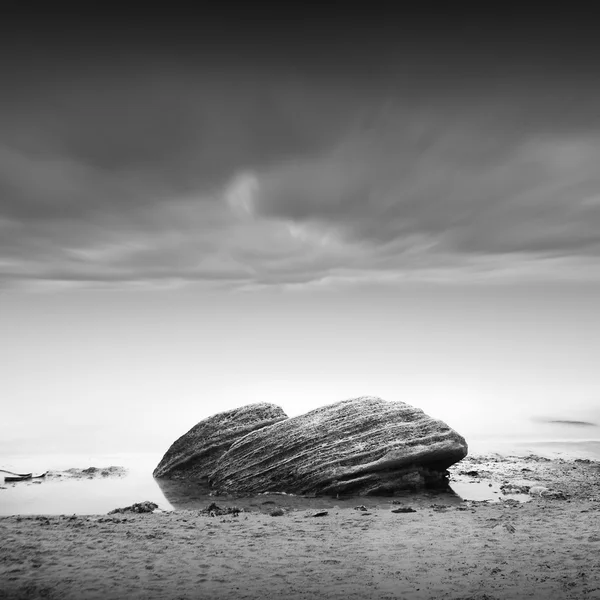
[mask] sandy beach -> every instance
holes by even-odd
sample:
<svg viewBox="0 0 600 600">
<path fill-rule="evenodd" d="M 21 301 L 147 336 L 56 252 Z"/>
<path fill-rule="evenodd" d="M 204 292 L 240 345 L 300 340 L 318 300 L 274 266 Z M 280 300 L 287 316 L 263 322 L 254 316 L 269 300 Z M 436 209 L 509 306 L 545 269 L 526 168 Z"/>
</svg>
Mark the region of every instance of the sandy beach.
<svg viewBox="0 0 600 600">
<path fill-rule="evenodd" d="M 426 493 L 384 498 L 320 499 L 320 509 L 300 498 L 272 494 L 245 498 L 215 497 L 215 502 L 222 508 L 237 506 L 244 509 L 237 515 L 212 516 L 205 511 L 158 512 L 145 514 L 14 516 L 0 518 L 0 598 L 101 599 L 130 598 L 237 598 L 310 598 L 443 599 L 600 598 L 600 462 L 501 457 L 469 457 L 453 468 L 452 480 L 470 485 L 502 487 L 508 492 L 529 490 L 527 503 L 499 494 L 500 501 L 465 501 L 453 495 Z M 411 507 L 415 512 L 392 512 Z M 314 516 L 325 509 L 326 515 Z"/>
</svg>

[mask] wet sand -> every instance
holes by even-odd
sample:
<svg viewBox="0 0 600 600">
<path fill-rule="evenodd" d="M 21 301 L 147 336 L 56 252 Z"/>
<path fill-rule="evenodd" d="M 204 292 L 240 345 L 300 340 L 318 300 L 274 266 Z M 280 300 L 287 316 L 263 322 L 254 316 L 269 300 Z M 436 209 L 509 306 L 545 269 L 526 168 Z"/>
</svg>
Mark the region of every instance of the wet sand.
<svg viewBox="0 0 600 600">
<path fill-rule="evenodd" d="M 222 507 L 247 505 L 239 515 L 212 516 L 196 509 L 166 513 L 75 516 L 16 516 L 0 518 L 0 598 L 100 599 L 127 598 L 307 598 L 447 599 L 600 598 L 600 463 L 471 456 L 453 468 L 453 479 L 460 484 L 524 491 L 529 486 L 528 502 L 520 502 L 500 492 L 498 502 L 463 501 L 452 495 L 418 494 L 389 498 L 319 499 L 329 514 L 321 517 L 310 516 L 321 510 L 307 500 L 271 495 L 242 499 L 218 496 L 213 500 Z M 411 506 L 416 512 L 400 513 L 391 511 Z M 280 507 L 283 516 L 269 515 Z M 354 509 L 362 504 L 367 510 Z"/>
</svg>

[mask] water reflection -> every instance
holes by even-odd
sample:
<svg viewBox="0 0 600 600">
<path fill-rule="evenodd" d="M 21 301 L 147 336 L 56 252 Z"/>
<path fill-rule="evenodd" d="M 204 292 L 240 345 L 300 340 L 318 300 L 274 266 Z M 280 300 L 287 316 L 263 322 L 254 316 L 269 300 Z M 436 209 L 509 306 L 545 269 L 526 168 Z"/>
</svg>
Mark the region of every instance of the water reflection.
<svg viewBox="0 0 600 600">
<path fill-rule="evenodd" d="M 207 483 L 184 480 L 178 480 L 161 478 L 154 480 L 167 502 L 176 510 L 193 510 L 205 508 L 210 502 L 214 501 L 214 497 L 210 495 L 211 491 Z"/>
<path fill-rule="evenodd" d="M 434 504 L 460 505 L 464 500 L 497 501 L 503 498 L 514 498 L 522 501 L 531 500 L 527 495 L 503 495 L 498 484 L 488 482 L 452 481 L 448 489 L 397 493 L 393 496 L 376 496 L 308 497 L 291 495 L 263 494 L 251 496 L 214 496 L 207 485 L 200 482 L 152 478 L 152 472 L 157 457 L 124 456 L 78 457 L 69 456 L 60 461 L 50 461 L 47 456 L 32 457 L 28 462 L 21 459 L 1 465 L 11 470 L 25 472 L 78 466 L 82 467 L 116 465 L 125 465 L 128 470 L 127 476 L 85 479 L 49 478 L 42 480 L 12 483 L 4 483 L 0 476 L 0 515 L 27 514 L 104 514 L 113 509 L 144 501 L 156 502 L 162 510 L 202 510 L 214 501 L 221 507 L 238 506 L 246 510 L 267 512 L 276 507 L 301 510 L 353 507 L 364 504 L 367 508 L 391 506 L 392 502 L 424 508 Z"/>
<path fill-rule="evenodd" d="M 50 477 L 40 480 L 30 480 L 13 483 L 5 482 L 1 483 L 0 496 L 0 515 L 33 514 L 104 514 L 117 507 L 122 507 L 146 500 L 157 503 L 162 510 L 169 510 L 173 508 L 168 502 L 150 473 L 132 470 L 122 477 L 84 478 Z"/>
<path fill-rule="evenodd" d="M 450 487 L 439 490 L 432 490 L 396 492 L 393 496 L 318 496 L 318 497 L 276 493 L 268 493 L 252 495 L 213 495 L 207 484 L 182 480 L 156 479 L 156 481 L 164 497 L 175 510 L 202 510 L 215 501 L 220 507 L 237 506 L 245 510 L 267 512 L 275 506 L 290 509 L 304 510 L 334 508 L 352 508 L 358 505 L 363 505 L 370 509 L 394 503 L 424 506 L 434 503 L 442 503 L 450 505 L 459 505 L 464 500 Z"/>
</svg>

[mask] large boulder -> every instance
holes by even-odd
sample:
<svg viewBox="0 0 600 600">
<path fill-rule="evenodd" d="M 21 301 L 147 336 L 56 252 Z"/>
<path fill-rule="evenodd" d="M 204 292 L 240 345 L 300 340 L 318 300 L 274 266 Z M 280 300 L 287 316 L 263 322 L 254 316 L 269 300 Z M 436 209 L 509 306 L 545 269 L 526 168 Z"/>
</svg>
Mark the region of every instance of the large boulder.
<svg viewBox="0 0 600 600">
<path fill-rule="evenodd" d="M 391 494 L 398 490 L 447 485 L 447 468 L 466 456 L 468 449 L 465 439 L 443 422 L 427 416 L 422 410 L 401 402 L 389 402 L 373 397 L 361 397 L 326 406 L 256 431 L 235 442 L 221 458 L 208 478 L 212 487 L 222 492 L 249 493 L 273 491 L 307 494 Z"/>
<path fill-rule="evenodd" d="M 214 415 L 200 422 L 173 443 L 153 472 L 154 477 L 182 478 L 194 480 L 204 480 L 214 468 L 218 460 L 234 442 L 254 431 L 287 419 L 285 412 L 277 405 L 266 403 L 255 403 Z"/>
</svg>

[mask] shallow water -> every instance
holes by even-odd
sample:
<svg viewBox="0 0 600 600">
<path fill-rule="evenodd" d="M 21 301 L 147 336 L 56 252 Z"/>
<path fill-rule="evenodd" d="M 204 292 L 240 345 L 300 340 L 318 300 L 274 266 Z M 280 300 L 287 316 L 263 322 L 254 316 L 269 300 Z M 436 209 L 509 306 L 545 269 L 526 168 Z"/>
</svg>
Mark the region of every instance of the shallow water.
<svg viewBox="0 0 600 600">
<path fill-rule="evenodd" d="M 488 481 L 456 482 L 450 483 L 450 489 L 459 497 L 463 500 L 478 501 L 486 501 L 497 502 L 503 499 L 510 499 L 517 500 L 521 502 L 526 502 L 532 499 L 528 494 L 503 494 L 498 483 L 494 482 L 490 483 Z"/>
<path fill-rule="evenodd" d="M 123 454 L 119 455 L 61 455 L 15 456 L 1 462 L 0 467 L 12 471 L 22 473 L 31 472 L 35 474 L 47 471 L 61 471 L 73 467 L 77 468 L 123 466 L 127 468 L 127 474 L 123 477 L 89 478 L 78 479 L 49 477 L 44 479 L 12 483 L 0 481 L 0 485 L 6 489 L 0 489 L 0 515 L 25 514 L 102 514 L 117 507 L 121 507 L 145 500 L 153 501 L 166 511 L 173 509 L 162 493 L 156 481 L 152 476 L 152 470 L 160 458 L 146 454 Z M 2 479 L 6 473 L 0 473 Z"/>
<path fill-rule="evenodd" d="M 130 454 L 104 455 L 46 455 L 2 457 L 0 467 L 11 471 L 40 473 L 71 468 L 106 467 L 114 465 L 127 467 L 127 476 L 111 478 L 56 479 L 11 483 L 0 482 L 0 515 L 29 514 L 100 514 L 144 500 L 155 502 L 161 510 L 200 509 L 215 501 L 226 506 L 234 504 L 244 508 L 267 510 L 273 505 L 264 502 L 275 501 L 279 507 L 324 508 L 335 506 L 352 506 L 363 504 L 367 507 L 391 502 L 392 498 L 310 498 L 269 494 L 242 498 L 210 496 L 207 487 L 198 484 L 154 479 L 151 473 L 163 454 Z M 505 455 L 521 455 L 536 454 L 552 458 L 587 458 L 600 460 L 600 440 L 565 440 L 507 441 L 470 443 L 470 454 L 494 452 Z M 419 499 L 435 502 L 436 498 L 459 503 L 463 500 L 498 500 L 502 495 L 498 486 L 489 487 L 488 482 L 452 482 L 450 492 L 442 494 L 430 492 L 421 494 Z M 418 498 L 414 494 L 395 496 L 398 501 L 409 502 Z M 522 500 L 527 499 L 514 496 L 505 496 Z"/>
</svg>

